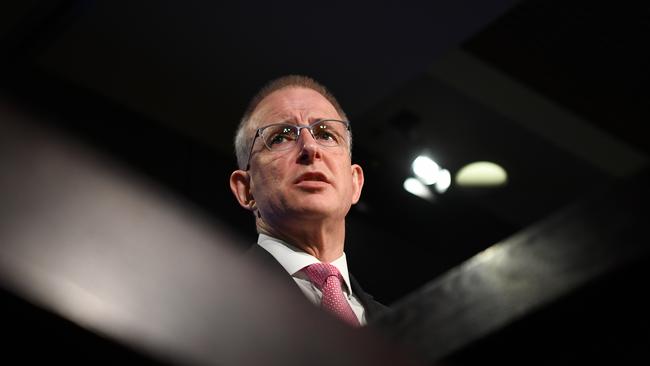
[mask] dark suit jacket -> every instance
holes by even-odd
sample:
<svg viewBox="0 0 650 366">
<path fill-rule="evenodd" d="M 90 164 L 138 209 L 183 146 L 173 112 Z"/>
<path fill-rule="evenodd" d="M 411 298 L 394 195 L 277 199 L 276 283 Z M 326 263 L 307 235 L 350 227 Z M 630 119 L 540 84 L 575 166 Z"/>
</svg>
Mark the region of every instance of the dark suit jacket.
<svg viewBox="0 0 650 366">
<path fill-rule="evenodd" d="M 370 323 L 374 319 L 378 317 L 378 315 L 389 310 L 388 307 L 374 300 L 373 297 L 364 291 L 354 277 L 350 273 L 350 279 L 352 291 L 357 297 L 365 309 L 366 320 Z M 290 282 L 293 287 L 302 292 L 291 276 L 289 276 L 284 268 L 272 255 L 263 248 L 256 244 L 255 244 L 246 252 L 246 256 L 255 260 L 264 265 L 275 272 L 280 273 Z"/>
</svg>

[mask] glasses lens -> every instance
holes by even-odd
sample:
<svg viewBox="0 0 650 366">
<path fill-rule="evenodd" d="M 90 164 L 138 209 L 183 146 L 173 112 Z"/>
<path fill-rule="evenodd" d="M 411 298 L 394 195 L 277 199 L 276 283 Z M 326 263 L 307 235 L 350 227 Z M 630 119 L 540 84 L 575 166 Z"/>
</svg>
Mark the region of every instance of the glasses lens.
<svg viewBox="0 0 650 366">
<path fill-rule="evenodd" d="M 325 146 L 338 146 L 342 144 L 346 141 L 345 138 L 347 131 L 347 126 L 344 122 L 332 120 L 325 120 L 318 122 L 312 126 L 313 135 L 317 142 Z"/>
<path fill-rule="evenodd" d="M 264 128 L 261 132 L 261 136 L 266 146 L 272 150 L 282 150 L 290 148 L 294 143 L 297 137 L 297 130 L 296 126 L 285 124 L 278 124 L 274 125 L 270 125 Z"/>
</svg>

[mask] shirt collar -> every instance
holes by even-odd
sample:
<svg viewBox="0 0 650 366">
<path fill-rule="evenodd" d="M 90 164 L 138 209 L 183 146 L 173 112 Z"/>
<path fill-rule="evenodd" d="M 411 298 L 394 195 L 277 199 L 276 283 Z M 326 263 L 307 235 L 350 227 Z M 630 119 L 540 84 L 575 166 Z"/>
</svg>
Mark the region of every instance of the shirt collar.
<svg viewBox="0 0 650 366">
<path fill-rule="evenodd" d="M 300 249 L 280 240 L 264 234 L 259 234 L 258 241 L 258 245 L 270 253 L 284 268 L 290 275 L 294 276 L 303 268 L 309 265 L 320 262 L 317 258 L 305 252 Z M 351 293 L 351 288 L 345 252 L 340 257 L 330 263 L 338 269 L 342 276 L 348 289 L 348 293 Z"/>
</svg>

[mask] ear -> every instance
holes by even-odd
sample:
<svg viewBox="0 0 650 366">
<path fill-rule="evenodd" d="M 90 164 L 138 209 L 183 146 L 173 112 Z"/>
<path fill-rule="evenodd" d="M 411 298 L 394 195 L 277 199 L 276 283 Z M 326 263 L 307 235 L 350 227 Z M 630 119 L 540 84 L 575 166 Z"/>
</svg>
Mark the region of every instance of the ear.
<svg viewBox="0 0 650 366">
<path fill-rule="evenodd" d="M 364 182 L 364 176 L 362 168 L 357 164 L 351 164 L 352 174 L 352 179 L 353 189 L 352 204 L 356 204 L 359 201 Z"/>
<path fill-rule="evenodd" d="M 254 198 L 251 193 L 250 186 L 250 177 L 249 173 L 243 170 L 236 170 L 231 174 L 230 179 L 230 187 L 232 192 L 239 203 L 242 207 L 253 212 L 256 208 L 256 206 Z"/>
</svg>

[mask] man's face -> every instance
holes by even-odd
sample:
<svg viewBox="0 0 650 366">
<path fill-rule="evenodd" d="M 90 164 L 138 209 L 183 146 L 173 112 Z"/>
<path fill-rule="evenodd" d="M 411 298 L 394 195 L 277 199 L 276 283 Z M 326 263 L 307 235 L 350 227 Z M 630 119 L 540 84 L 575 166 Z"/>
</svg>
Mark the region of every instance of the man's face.
<svg viewBox="0 0 650 366">
<path fill-rule="evenodd" d="M 344 219 L 352 204 L 358 201 L 363 183 L 363 172 L 359 166 L 351 164 L 349 148 L 347 142 L 337 147 L 326 147 L 318 144 L 308 130 L 302 129 L 295 146 L 285 151 L 271 151 L 266 148 L 260 138 L 256 139 L 251 155 L 248 176 L 249 194 L 264 221 L 271 223 L 282 221 L 284 225 L 292 221 L 310 219 Z M 287 123 L 304 126 L 323 119 L 341 119 L 334 106 L 315 90 L 305 88 L 289 87 L 274 92 L 261 101 L 252 116 L 249 137 L 253 138 L 255 129 L 276 123 Z"/>
</svg>

